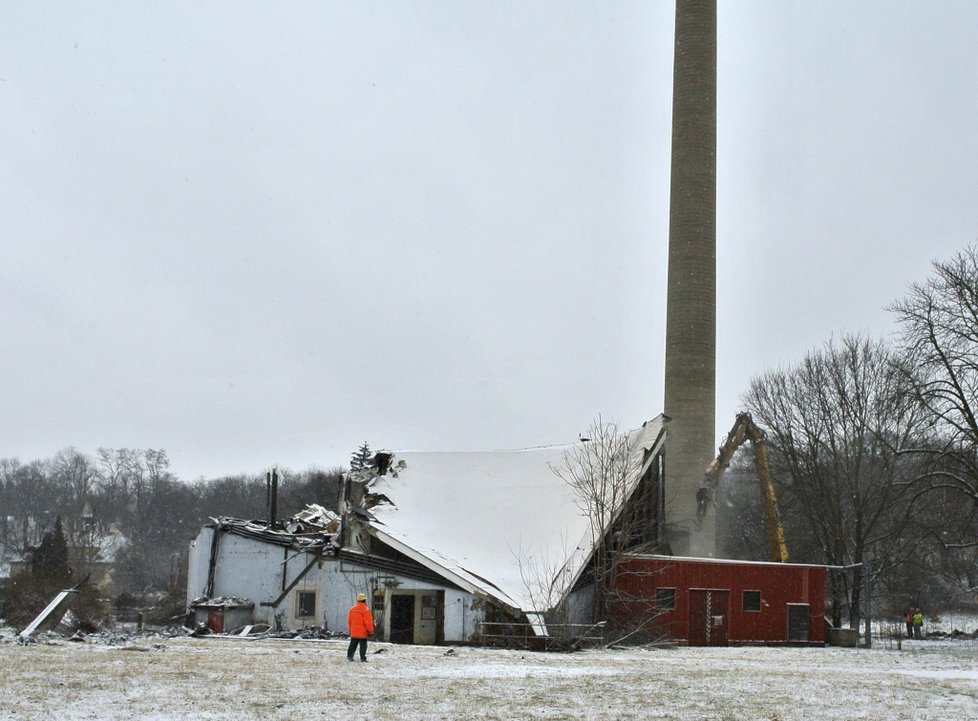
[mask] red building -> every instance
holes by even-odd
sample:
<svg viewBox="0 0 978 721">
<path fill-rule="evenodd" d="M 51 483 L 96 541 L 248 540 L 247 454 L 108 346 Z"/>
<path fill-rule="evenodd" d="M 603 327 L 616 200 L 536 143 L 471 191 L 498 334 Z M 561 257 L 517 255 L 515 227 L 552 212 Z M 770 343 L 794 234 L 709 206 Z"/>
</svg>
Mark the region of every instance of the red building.
<svg viewBox="0 0 978 721">
<path fill-rule="evenodd" d="M 612 612 L 619 623 L 632 625 L 640 621 L 678 641 L 697 646 L 759 643 L 825 645 L 824 615 L 826 566 L 689 558 L 649 555 L 633 555 L 620 562 L 617 580 L 618 601 Z"/>
</svg>

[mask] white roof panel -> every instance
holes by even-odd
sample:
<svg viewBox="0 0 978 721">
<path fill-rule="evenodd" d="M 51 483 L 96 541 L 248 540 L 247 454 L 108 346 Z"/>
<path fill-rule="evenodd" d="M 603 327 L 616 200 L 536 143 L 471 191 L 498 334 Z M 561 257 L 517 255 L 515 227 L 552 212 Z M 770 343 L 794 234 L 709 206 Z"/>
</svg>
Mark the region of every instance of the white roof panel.
<svg viewBox="0 0 978 721">
<path fill-rule="evenodd" d="M 371 480 L 370 492 L 385 494 L 394 505 L 382 504 L 371 509 L 378 530 L 446 570 L 465 582 L 513 607 L 536 611 L 532 591 L 521 577 L 521 556 L 533 560 L 523 563 L 524 571 L 533 568 L 559 569 L 576 557 L 578 567 L 591 553 L 589 521 L 578 508 L 572 488 L 551 469 L 563 466 L 565 455 L 575 444 L 508 451 L 476 452 L 394 452 L 389 473 Z M 651 449 L 660 437 L 663 422 L 660 416 L 629 435 L 637 473 L 642 456 L 637 451 Z"/>
</svg>

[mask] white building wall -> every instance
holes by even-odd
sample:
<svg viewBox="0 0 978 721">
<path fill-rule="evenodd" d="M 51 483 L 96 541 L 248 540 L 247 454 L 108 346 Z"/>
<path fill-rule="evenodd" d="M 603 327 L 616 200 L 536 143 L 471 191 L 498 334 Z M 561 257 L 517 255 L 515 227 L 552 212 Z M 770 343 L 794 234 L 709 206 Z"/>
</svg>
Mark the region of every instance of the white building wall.
<svg viewBox="0 0 978 721">
<path fill-rule="evenodd" d="M 445 638 L 460 641 L 470 640 L 479 629 L 478 625 L 485 617 L 485 603 L 468 593 L 451 589 L 445 593 Z"/>
<path fill-rule="evenodd" d="M 254 603 L 254 621 L 266 623 L 275 628 L 298 628 L 318 625 L 322 614 L 322 582 L 315 566 L 275 607 L 270 605 L 282 595 L 283 589 L 293 582 L 311 560 L 313 556 L 284 547 L 228 533 L 221 533 L 218 545 L 212 597 L 232 596 L 246 598 Z M 191 546 L 188 567 L 188 605 L 194 599 L 204 595 L 206 591 L 214 529 L 204 527 Z M 315 616 L 307 618 L 298 616 L 298 592 L 313 591 L 317 593 Z"/>
<path fill-rule="evenodd" d="M 328 630 L 338 632 L 348 632 L 347 615 L 349 610 L 356 602 L 357 593 L 367 593 L 369 605 L 371 597 L 371 572 L 335 559 L 326 559 L 318 577 L 318 583 L 323 599 L 323 627 Z"/>
<path fill-rule="evenodd" d="M 274 602 L 283 592 L 283 568 L 286 573 L 285 586 L 290 585 L 312 559 L 311 555 L 258 540 L 222 532 L 218 546 L 212 597 L 235 596 L 254 602 L 255 621 L 267 623 L 274 628 L 293 629 L 318 625 L 329 631 L 346 633 L 348 609 L 354 604 L 358 593 L 365 593 L 374 609 L 378 635 L 387 638 L 390 631 L 390 596 L 394 593 L 415 593 L 417 597 L 415 626 L 417 642 L 434 642 L 434 626 L 421 617 L 421 596 L 444 592 L 443 635 L 445 642 L 464 642 L 471 639 L 485 615 L 483 602 L 468 592 L 383 571 L 366 568 L 350 562 L 328 557 L 319 560 L 274 609 L 266 604 Z M 214 528 L 203 528 L 191 545 L 188 567 L 187 603 L 205 594 Z M 299 616 L 299 592 L 315 593 L 315 614 L 312 618 Z"/>
<path fill-rule="evenodd" d="M 195 540 L 191 542 L 188 557 L 187 594 L 187 605 L 189 606 L 192 601 L 204 594 L 207 582 L 211 540 L 213 536 L 214 528 L 202 527 Z"/>
<path fill-rule="evenodd" d="M 307 562 L 304 554 L 296 555 L 295 551 L 284 547 L 263 543 L 257 540 L 224 533 L 219 540 L 219 561 L 215 566 L 214 587 L 214 596 L 242 596 L 255 602 L 255 620 L 267 623 L 274 628 L 285 627 L 282 617 L 289 613 L 292 595 L 287 596 L 277 609 L 260 604 L 273 602 L 281 593 L 283 589 L 304 567 Z M 293 557 L 289 563 L 283 563 L 289 556 Z M 283 585 L 283 570 L 286 577 Z"/>
<path fill-rule="evenodd" d="M 471 639 L 477 629 L 477 622 L 484 617 L 483 603 L 471 594 L 444 586 L 399 575 L 358 566 L 349 562 L 330 559 L 324 562 L 322 580 L 324 592 L 324 627 L 330 630 L 345 632 L 349 608 L 354 604 L 358 593 L 365 593 L 374 610 L 378 634 L 386 638 L 390 635 L 390 597 L 396 593 L 414 593 L 418 599 L 415 608 L 416 641 L 434 643 L 434 629 L 429 631 L 421 616 L 421 595 L 444 593 L 443 632 L 444 642 L 463 642 Z"/>
</svg>

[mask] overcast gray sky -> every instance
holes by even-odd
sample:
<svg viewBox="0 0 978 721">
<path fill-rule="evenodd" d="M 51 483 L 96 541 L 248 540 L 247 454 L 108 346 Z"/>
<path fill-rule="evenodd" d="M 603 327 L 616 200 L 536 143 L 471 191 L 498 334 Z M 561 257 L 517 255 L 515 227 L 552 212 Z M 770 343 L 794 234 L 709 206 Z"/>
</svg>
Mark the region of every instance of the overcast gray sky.
<svg viewBox="0 0 978 721">
<path fill-rule="evenodd" d="M 572 441 L 599 415 L 631 428 L 662 411 L 673 16 L 672 2 L 542 2 L 48 3 L 0 1 L 0 457 L 44 458 L 69 445 L 92 454 L 99 446 L 165 448 L 182 478 L 345 463 L 364 439 L 375 448 L 441 450 L 514 448 Z M 718 437 L 729 427 L 751 375 L 795 360 L 839 331 L 893 332 L 886 305 L 928 274 L 930 259 L 949 256 L 978 238 L 978 2 L 793 2 L 720 2 L 718 169 Z"/>
</svg>

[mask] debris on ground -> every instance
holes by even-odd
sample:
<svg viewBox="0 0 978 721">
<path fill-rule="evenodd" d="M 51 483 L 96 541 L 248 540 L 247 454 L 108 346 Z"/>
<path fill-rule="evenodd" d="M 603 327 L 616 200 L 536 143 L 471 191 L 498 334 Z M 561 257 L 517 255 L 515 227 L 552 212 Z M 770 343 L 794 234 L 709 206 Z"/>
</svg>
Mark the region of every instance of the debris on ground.
<svg viewBox="0 0 978 721">
<path fill-rule="evenodd" d="M 39 631 L 48 630 L 58 625 L 67 612 L 69 605 L 74 599 L 83 585 L 87 583 L 90 576 L 86 575 L 80 582 L 70 588 L 60 591 L 50 602 L 33 620 L 30 624 L 21 631 L 19 637 L 26 640 Z"/>
<path fill-rule="evenodd" d="M 949 632 L 940 631 L 928 632 L 927 634 L 927 638 L 938 639 L 959 639 L 963 640 L 978 639 L 978 629 L 971 632 L 966 632 L 956 628 Z"/>
<path fill-rule="evenodd" d="M 0 635 L 0 644 L 9 644 L 16 643 L 23 646 L 38 644 L 44 645 L 87 644 L 115 647 L 124 647 L 139 641 L 156 641 L 158 646 L 163 646 L 162 642 L 173 638 L 191 636 L 191 630 L 184 627 L 167 626 L 156 628 L 145 627 L 142 631 L 123 629 L 108 629 L 87 633 L 79 630 L 59 629 L 36 632 L 27 638 L 15 633 L 8 635 L 9 627 L 4 627 Z"/>
<path fill-rule="evenodd" d="M 347 637 L 348 634 L 333 632 L 321 627 L 308 627 L 303 629 L 276 631 L 265 634 L 264 638 L 293 639 L 302 639 L 306 640 L 313 639 L 329 639 L 341 637 Z"/>
</svg>

